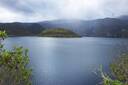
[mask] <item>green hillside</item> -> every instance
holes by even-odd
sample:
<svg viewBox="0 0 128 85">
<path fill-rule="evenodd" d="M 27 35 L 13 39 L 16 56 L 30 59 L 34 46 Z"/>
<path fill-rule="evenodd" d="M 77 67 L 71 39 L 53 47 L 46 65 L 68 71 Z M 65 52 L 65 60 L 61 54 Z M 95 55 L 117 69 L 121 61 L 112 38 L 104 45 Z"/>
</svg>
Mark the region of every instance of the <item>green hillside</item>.
<svg viewBox="0 0 128 85">
<path fill-rule="evenodd" d="M 80 37 L 80 36 L 73 32 L 72 31 L 60 28 L 56 28 L 58 29 L 49 29 L 45 30 L 39 34 L 41 35 L 39 36 L 48 37 Z"/>
</svg>

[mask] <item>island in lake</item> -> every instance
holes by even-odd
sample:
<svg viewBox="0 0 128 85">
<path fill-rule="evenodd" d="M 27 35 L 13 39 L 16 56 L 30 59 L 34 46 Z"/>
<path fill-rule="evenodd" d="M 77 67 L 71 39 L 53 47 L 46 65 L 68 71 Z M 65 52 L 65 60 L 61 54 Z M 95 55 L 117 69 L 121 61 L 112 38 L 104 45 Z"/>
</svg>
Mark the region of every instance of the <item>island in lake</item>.
<svg viewBox="0 0 128 85">
<path fill-rule="evenodd" d="M 72 37 L 70 38 L 75 37 L 81 37 L 79 35 L 69 30 L 60 28 L 55 28 L 57 29 L 48 29 L 43 31 L 38 35 L 45 37 Z"/>
</svg>

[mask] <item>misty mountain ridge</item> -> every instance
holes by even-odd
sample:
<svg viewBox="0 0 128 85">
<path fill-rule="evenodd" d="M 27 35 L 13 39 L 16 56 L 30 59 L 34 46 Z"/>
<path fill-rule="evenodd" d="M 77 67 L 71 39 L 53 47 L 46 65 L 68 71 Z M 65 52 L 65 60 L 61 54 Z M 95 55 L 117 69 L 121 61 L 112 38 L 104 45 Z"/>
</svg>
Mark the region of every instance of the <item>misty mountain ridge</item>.
<svg viewBox="0 0 128 85">
<path fill-rule="evenodd" d="M 104 18 L 104 19 L 88 20 L 89 21 L 79 20 L 75 20 L 77 21 L 71 20 L 57 20 L 53 21 L 41 22 L 40 24 L 44 27 L 49 29 L 58 28 L 58 27 L 61 28 L 69 29 L 77 33 L 82 36 L 99 36 L 99 37 L 101 36 L 106 37 L 106 34 L 109 38 L 109 36 L 112 37 L 118 37 L 122 35 L 124 36 L 122 32 L 123 30 L 123 33 L 125 29 L 127 32 L 128 28 L 128 22 L 126 22 L 126 17 L 125 20 L 117 18 Z"/>
<path fill-rule="evenodd" d="M 47 29 L 52 29 L 61 28 L 70 30 L 76 33 L 81 36 L 98 37 L 128 37 L 128 16 L 121 16 L 123 17 L 115 18 L 108 18 L 92 20 L 67 20 L 63 19 L 59 20 L 45 21 L 34 23 L 21 23 L 17 22 L 13 23 L 0 23 L 1 30 L 5 30 L 11 35 L 34 35 L 34 36 L 38 34 Z"/>
</svg>

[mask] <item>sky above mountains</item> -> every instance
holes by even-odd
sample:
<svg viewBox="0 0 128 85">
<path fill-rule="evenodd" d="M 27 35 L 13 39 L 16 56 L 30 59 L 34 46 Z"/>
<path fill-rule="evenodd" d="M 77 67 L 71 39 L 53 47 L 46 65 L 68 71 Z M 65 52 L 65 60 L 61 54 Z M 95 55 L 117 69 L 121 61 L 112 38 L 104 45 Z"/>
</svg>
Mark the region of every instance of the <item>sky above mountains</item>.
<svg viewBox="0 0 128 85">
<path fill-rule="evenodd" d="M 128 0 L 0 0 L 0 22 L 33 22 L 49 20 L 60 19 L 79 19 L 88 20 L 101 18 L 110 17 L 117 17 L 123 15 L 128 15 Z"/>
</svg>

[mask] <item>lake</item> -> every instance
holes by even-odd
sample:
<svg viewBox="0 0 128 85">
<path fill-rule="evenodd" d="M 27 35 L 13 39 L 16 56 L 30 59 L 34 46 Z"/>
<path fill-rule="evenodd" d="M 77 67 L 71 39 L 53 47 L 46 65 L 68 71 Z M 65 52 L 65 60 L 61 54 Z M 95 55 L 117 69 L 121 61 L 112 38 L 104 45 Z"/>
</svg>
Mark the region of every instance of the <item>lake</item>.
<svg viewBox="0 0 128 85">
<path fill-rule="evenodd" d="M 30 65 L 33 70 L 33 74 L 32 78 L 33 80 L 32 85 L 94 85 L 98 84 L 102 81 L 101 80 L 100 76 L 95 74 L 100 65 L 103 65 L 103 70 L 107 72 L 109 71 L 109 64 L 117 57 L 121 54 L 127 52 L 128 40 L 128 39 L 112 38 L 97 38 L 93 37 L 75 38 L 57 38 L 29 37 L 10 37 L 12 38 L 7 38 L 4 42 L 5 46 L 9 49 L 15 45 L 20 46 L 24 46 L 24 47 L 29 49 L 30 63 Z"/>
</svg>

